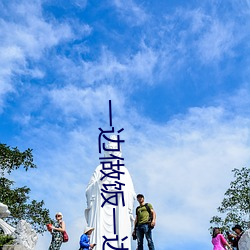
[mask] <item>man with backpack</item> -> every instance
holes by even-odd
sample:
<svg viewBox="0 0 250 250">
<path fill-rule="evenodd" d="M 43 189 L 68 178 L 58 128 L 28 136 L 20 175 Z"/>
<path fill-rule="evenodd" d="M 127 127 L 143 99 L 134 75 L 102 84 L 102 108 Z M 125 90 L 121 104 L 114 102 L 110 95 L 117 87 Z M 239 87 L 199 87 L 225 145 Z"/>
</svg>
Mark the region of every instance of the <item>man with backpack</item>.
<svg viewBox="0 0 250 250">
<path fill-rule="evenodd" d="M 136 234 L 138 245 L 138 250 L 143 250 L 143 242 L 144 236 L 145 234 L 148 244 L 149 250 L 154 250 L 154 244 L 152 238 L 152 229 L 154 228 L 156 220 L 156 214 L 151 204 L 149 203 L 145 203 L 144 201 L 144 197 L 141 193 L 137 195 L 137 200 L 140 204 L 136 209 L 135 228 L 134 226 L 133 236 L 135 236 Z"/>
</svg>

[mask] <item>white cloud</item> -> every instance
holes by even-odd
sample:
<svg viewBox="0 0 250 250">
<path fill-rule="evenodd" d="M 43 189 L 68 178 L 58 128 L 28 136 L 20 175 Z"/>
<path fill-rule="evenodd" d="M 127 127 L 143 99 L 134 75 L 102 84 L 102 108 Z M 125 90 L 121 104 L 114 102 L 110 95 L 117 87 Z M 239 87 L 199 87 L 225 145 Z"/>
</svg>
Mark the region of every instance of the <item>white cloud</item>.
<svg viewBox="0 0 250 250">
<path fill-rule="evenodd" d="M 71 38 L 73 35 L 69 25 L 65 24 L 58 24 L 46 21 L 43 17 L 41 7 L 39 1 L 31 3 L 23 1 L 15 4 L 11 3 L 5 5 L 1 11 L 11 13 L 10 18 L 0 19 L 1 30 L 0 35 L 1 42 L 0 49 L 0 68 L 1 66 L 0 77 L 1 87 L 0 94 L 2 97 L 6 93 L 15 89 L 12 85 L 18 84 L 13 82 L 13 77 L 16 74 L 23 75 L 30 74 L 34 77 L 41 78 L 44 74 L 41 69 L 36 67 L 32 68 L 28 64 L 28 60 L 37 60 L 41 58 L 46 49 L 50 48 L 58 44 L 60 41 Z M 4 103 L 0 103 L 1 109 Z"/>
<path fill-rule="evenodd" d="M 74 0 L 74 4 L 80 8 L 83 9 L 85 8 L 87 4 L 87 0 Z"/>
<path fill-rule="evenodd" d="M 116 57 L 109 51 L 103 47 L 100 57 L 98 61 L 94 62 L 88 62 L 82 61 L 83 66 L 83 70 L 82 72 L 85 82 L 89 84 L 108 81 L 114 81 L 114 79 L 118 74 L 118 76 L 124 72 L 126 72 L 126 65 L 125 65 L 118 61 Z"/>
<path fill-rule="evenodd" d="M 0 47 L 0 98 L 0 112 L 1 112 L 4 102 L 3 103 L 3 98 L 4 94 L 14 90 L 14 89 L 10 82 L 11 82 L 11 77 L 13 74 L 14 69 L 17 68 L 17 71 L 21 71 L 21 68 L 17 67 L 20 66 L 17 64 L 25 64 L 25 59 L 23 53 L 20 48 L 16 47 L 18 46 L 13 46 L 9 45 L 4 47 Z"/>
<path fill-rule="evenodd" d="M 232 50 L 237 40 L 235 36 L 233 35 L 234 33 L 233 26 L 229 24 L 225 24 L 221 23 L 218 21 L 213 21 L 210 26 L 207 30 L 200 38 L 197 43 L 198 49 L 198 51 L 201 57 L 200 59 L 205 63 L 209 63 L 213 61 L 214 60 L 219 61 L 226 56 L 232 56 L 233 50 Z"/>
<path fill-rule="evenodd" d="M 136 80 L 146 82 L 149 84 L 153 83 L 154 70 L 158 61 L 158 54 L 152 49 L 148 47 L 142 42 L 141 45 L 141 49 L 134 54 L 129 56 L 125 54 L 123 57 L 117 58 L 113 53 L 109 51 L 105 48 L 103 48 L 99 60 L 92 62 L 82 61 L 83 67 L 81 73 L 83 76 L 84 82 L 88 84 L 103 83 L 107 82 L 111 83 L 115 83 L 124 87 L 127 88 L 132 85 L 130 83 Z"/>
<path fill-rule="evenodd" d="M 174 14 L 165 17 L 165 22 L 161 22 L 159 26 L 161 30 L 159 33 L 161 38 L 160 42 L 162 49 L 167 48 L 168 53 L 176 59 L 171 61 L 174 63 L 174 68 L 178 67 L 178 63 L 183 67 L 189 67 L 190 60 L 192 61 L 197 59 L 203 63 L 208 65 L 215 64 L 223 60 L 234 56 L 236 47 L 245 35 L 242 35 L 243 31 L 236 30 L 236 27 L 239 27 L 237 21 L 232 18 L 228 19 L 215 11 L 210 11 L 202 5 L 198 8 L 188 9 L 178 8 Z"/>
<path fill-rule="evenodd" d="M 211 18 L 211 16 L 205 14 L 202 9 L 194 9 L 194 10 L 187 12 L 186 11 L 186 16 L 191 19 L 190 22 L 191 20 L 190 26 L 191 24 L 191 31 L 194 33 L 198 32 L 199 34 L 204 27 L 205 26 L 210 22 Z"/>
<path fill-rule="evenodd" d="M 53 106 L 59 108 L 63 113 L 72 117 L 76 116 L 90 118 L 97 117 L 102 115 L 103 109 L 106 105 L 108 111 L 108 101 L 112 100 L 113 106 L 116 105 L 116 110 L 122 111 L 122 107 L 124 103 L 123 96 L 122 94 L 119 94 L 118 90 L 109 85 L 102 85 L 95 89 L 89 88 L 91 87 L 85 88 L 78 88 L 72 85 L 61 89 L 55 89 L 50 91 L 49 95 L 51 99 Z"/>
<path fill-rule="evenodd" d="M 235 91 L 234 95 L 233 95 L 226 99 L 228 101 L 227 105 L 237 113 L 242 114 L 247 114 L 249 113 L 249 109 L 248 109 L 250 102 L 250 92 L 249 83 L 243 83 L 242 86 Z M 224 99 L 225 98 L 221 98 L 220 102 L 223 103 Z"/>
<path fill-rule="evenodd" d="M 137 52 L 128 63 L 129 72 L 128 73 L 131 77 L 132 78 L 141 79 L 149 83 L 153 83 L 154 79 L 154 70 L 157 65 L 159 58 L 158 52 L 156 52 L 151 48 L 148 47 L 144 44 L 142 44 L 142 47 L 141 51 Z"/>
<path fill-rule="evenodd" d="M 26 2 L 22 2 L 14 6 L 10 6 L 8 10 L 12 13 L 11 20 L 1 20 L 1 37 L 4 42 L 1 43 L 2 47 L 7 46 L 16 46 L 22 51 L 25 56 L 35 58 L 39 58 L 42 54 L 46 48 L 52 47 L 62 40 L 71 38 L 73 35 L 70 28 L 67 24 L 63 24 L 59 25 L 50 20 L 50 22 L 46 21 L 42 15 L 42 10 L 40 5 L 36 3 L 30 4 L 24 3 Z"/>
<path fill-rule="evenodd" d="M 143 8 L 138 5 L 132 0 L 127 0 L 126 2 L 119 0 L 113 0 L 113 4 L 114 4 L 116 8 L 119 13 L 120 18 L 121 17 L 132 26 L 137 26 L 141 25 L 147 21 L 148 17 L 147 13 L 143 10 Z"/>
</svg>

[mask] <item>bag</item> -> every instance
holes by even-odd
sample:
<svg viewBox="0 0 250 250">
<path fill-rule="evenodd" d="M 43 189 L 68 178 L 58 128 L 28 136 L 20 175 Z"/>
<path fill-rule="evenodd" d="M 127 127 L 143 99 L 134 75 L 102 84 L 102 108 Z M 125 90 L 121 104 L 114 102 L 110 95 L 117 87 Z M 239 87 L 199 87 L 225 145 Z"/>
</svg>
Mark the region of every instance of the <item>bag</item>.
<svg viewBox="0 0 250 250">
<path fill-rule="evenodd" d="M 61 234 L 63 234 L 63 242 L 68 242 L 69 238 L 67 232 L 65 231 Z"/>
<path fill-rule="evenodd" d="M 52 232 L 52 224 L 47 224 L 46 227 L 47 225 L 47 230 L 50 232 Z"/>
</svg>

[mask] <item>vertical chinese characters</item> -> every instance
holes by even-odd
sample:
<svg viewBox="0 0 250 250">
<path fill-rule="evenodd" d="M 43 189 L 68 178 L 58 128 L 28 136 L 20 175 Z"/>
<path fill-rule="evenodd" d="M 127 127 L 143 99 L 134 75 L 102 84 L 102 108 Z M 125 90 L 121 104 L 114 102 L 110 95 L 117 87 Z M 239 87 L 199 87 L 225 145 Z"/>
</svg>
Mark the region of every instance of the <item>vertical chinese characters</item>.
<svg viewBox="0 0 250 250">
<path fill-rule="evenodd" d="M 123 129 L 118 130 L 116 136 L 114 127 L 112 127 L 111 102 L 110 100 L 110 123 L 111 129 L 105 130 L 99 128 L 100 132 L 98 139 L 99 147 L 99 153 L 103 155 L 99 158 L 100 162 L 91 178 L 86 190 L 87 208 L 85 211 L 85 215 L 88 225 L 88 226 L 95 227 L 92 237 L 92 242 L 96 242 L 96 250 L 113 249 L 131 249 L 131 229 L 133 222 L 133 205 L 135 198 L 135 193 L 131 177 L 127 169 L 124 164 L 124 158 L 122 158 L 122 148 L 121 144 L 125 142 L 120 135 Z"/>
</svg>

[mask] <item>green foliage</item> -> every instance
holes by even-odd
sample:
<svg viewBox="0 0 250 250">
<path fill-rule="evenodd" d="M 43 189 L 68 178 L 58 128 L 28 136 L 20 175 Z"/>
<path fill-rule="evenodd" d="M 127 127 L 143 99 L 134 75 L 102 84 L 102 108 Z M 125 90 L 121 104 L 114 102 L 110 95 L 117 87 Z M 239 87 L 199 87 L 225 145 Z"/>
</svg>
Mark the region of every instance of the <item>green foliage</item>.
<svg viewBox="0 0 250 250">
<path fill-rule="evenodd" d="M 225 192 L 225 196 L 221 204 L 217 209 L 219 213 L 223 214 L 223 218 L 219 216 L 213 216 L 210 221 L 210 223 L 221 228 L 223 232 L 224 231 L 230 231 L 233 225 L 238 224 L 242 226 L 243 228 L 247 228 L 249 222 L 250 210 L 250 169 L 245 167 L 241 169 L 235 169 L 231 171 L 234 173 L 234 180 L 230 184 L 230 188 Z"/>
<path fill-rule="evenodd" d="M 2 176 L 4 175 L 4 171 L 7 171 L 8 174 L 17 169 L 23 166 L 26 171 L 30 168 L 36 168 L 36 166 L 33 162 L 33 160 L 32 149 L 28 149 L 23 152 L 20 152 L 17 147 L 11 149 L 10 147 L 5 144 L 0 144 L 0 168 L 1 166 L 0 172 Z"/>
<path fill-rule="evenodd" d="M 21 153 L 16 147 L 12 149 L 4 144 L 0 144 L 0 161 L 1 173 L 2 177 L 0 177 L 0 202 L 6 204 L 11 212 L 11 217 L 5 219 L 6 222 L 13 226 L 15 226 L 19 220 L 23 219 L 30 223 L 33 227 L 38 233 L 42 233 L 46 230 L 45 225 L 52 221 L 49 215 L 49 210 L 43 207 L 45 202 L 43 201 L 30 200 L 29 194 L 31 189 L 26 186 L 17 188 L 14 188 L 14 182 L 4 177 L 5 173 L 10 174 L 13 170 L 17 170 L 18 168 L 23 167 L 26 171 L 30 168 L 35 168 L 36 166 L 33 162 L 32 150 L 29 149 Z"/>
<path fill-rule="evenodd" d="M 14 241 L 13 237 L 8 235 L 0 234 L 0 247 L 2 247 L 4 245 L 11 245 L 15 242 Z"/>
</svg>

